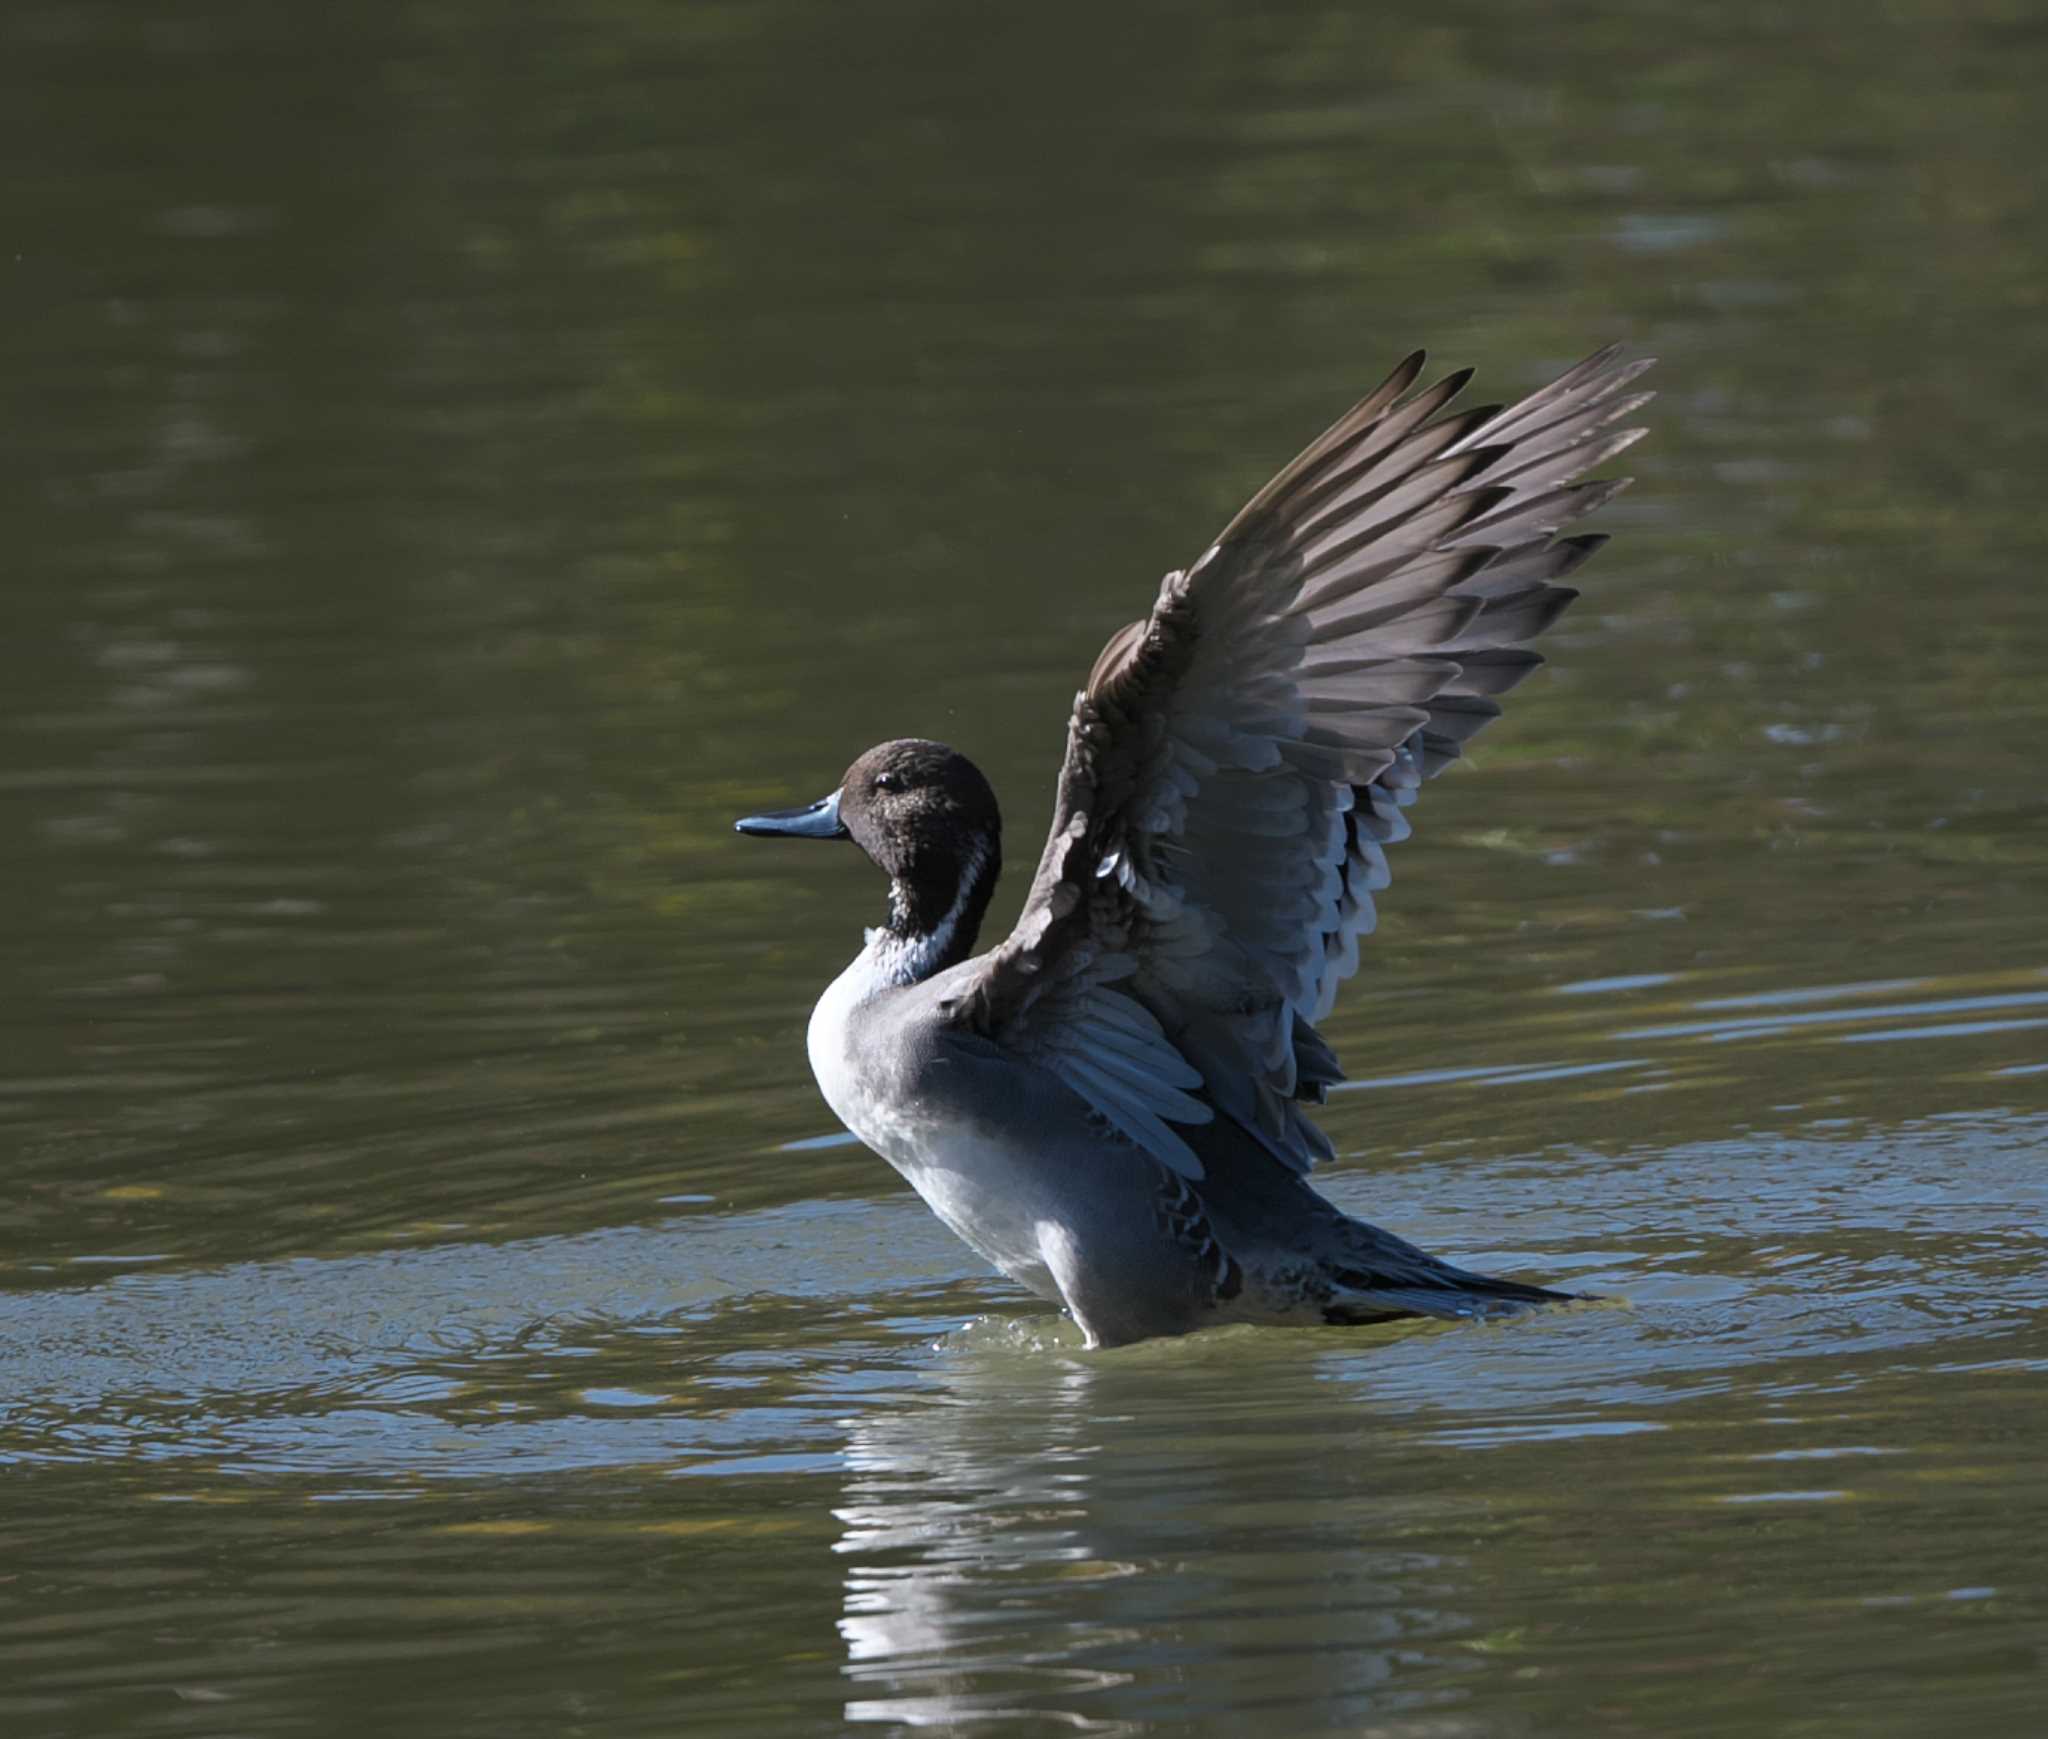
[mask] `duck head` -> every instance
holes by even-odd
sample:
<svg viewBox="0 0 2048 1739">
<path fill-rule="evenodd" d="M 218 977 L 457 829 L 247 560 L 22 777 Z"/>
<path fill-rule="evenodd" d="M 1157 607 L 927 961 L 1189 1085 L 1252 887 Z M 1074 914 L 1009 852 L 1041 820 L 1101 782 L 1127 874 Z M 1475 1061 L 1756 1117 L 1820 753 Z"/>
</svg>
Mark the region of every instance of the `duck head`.
<svg viewBox="0 0 2048 1739">
<path fill-rule="evenodd" d="M 992 788 L 970 760 L 945 744 L 923 739 L 897 739 L 872 748 L 850 765 L 836 790 L 807 807 L 740 818 L 735 829 L 750 835 L 853 840 L 890 878 L 890 910 L 885 935 L 914 950 L 921 978 L 969 956 L 1000 870 L 1001 816 Z"/>
</svg>

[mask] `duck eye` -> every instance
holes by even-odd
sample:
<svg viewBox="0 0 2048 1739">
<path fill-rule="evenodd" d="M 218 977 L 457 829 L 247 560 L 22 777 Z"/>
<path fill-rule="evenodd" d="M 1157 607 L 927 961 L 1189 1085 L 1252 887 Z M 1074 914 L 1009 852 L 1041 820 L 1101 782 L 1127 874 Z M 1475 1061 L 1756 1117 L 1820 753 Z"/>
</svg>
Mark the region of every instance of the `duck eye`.
<svg viewBox="0 0 2048 1739">
<path fill-rule="evenodd" d="M 883 772 L 876 775 L 873 781 L 873 789 L 877 791 L 892 792 L 902 789 L 902 782 L 900 776 L 892 772 Z"/>
</svg>

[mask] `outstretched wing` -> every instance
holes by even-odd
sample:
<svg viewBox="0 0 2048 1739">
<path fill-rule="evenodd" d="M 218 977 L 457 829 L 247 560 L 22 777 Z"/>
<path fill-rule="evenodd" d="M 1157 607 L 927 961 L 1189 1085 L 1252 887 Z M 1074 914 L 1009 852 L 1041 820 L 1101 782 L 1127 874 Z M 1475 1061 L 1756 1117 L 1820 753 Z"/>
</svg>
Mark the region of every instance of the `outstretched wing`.
<svg viewBox="0 0 2048 1739">
<path fill-rule="evenodd" d="M 1405 806 L 1500 709 L 1496 700 L 1542 661 L 1528 646 L 1577 595 L 1561 581 L 1606 540 L 1559 534 L 1627 484 L 1578 481 L 1645 432 L 1616 426 L 1652 395 L 1627 391 L 1649 361 L 1622 362 L 1610 347 L 1514 406 L 1446 413 L 1469 370 L 1413 392 L 1424 359 L 1418 351 L 1261 490 L 1190 569 L 1167 574 L 1149 618 L 1112 635 L 1075 702 L 1051 833 L 1019 924 L 953 1006 L 956 1021 L 1052 1067 L 1113 1125 L 1183 1174 L 1200 1177 L 1200 1162 L 1174 1128 L 1226 1113 L 1257 1134 L 1280 1159 L 1304 1170 L 1330 1150 L 1300 1104 L 1319 1101 L 1341 1072 L 1316 1030 L 1375 922 L 1373 895 L 1390 880 L 1384 848 L 1408 835 Z"/>
</svg>

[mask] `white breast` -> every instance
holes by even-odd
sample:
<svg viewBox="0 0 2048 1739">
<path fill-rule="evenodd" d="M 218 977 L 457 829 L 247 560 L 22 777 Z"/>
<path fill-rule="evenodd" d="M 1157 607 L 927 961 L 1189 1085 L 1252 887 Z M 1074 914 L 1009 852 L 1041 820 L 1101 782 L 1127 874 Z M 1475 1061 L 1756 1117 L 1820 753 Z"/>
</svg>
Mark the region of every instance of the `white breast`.
<svg viewBox="0 0 2048 1739">
<path fill-rule="evenodd" d="M 831 982 L 811 1012 L 811 1029 L 804 1035 L 818 1089 L 844 1125 L 899 1169 L 905 1162 L 909 1128 L 901 1110 L 881 1088 L 881 1071 L 871 1056 L 864 1070 L 854 1030 L 854 1017 L 874 996 L 898 982 L 887 955 L 885 931 L 869 930 L 867 943 L 848 968 Z"/>
<path fill-rule="evenodd" d="M 861 1047 L 858 1013 L 877 995 L 903 984 L 895 953 L 902 945 L 882 931 L 873 931 L 868 946 L 828 988 L 813 1011 L 807 1035 L 810 1063 L 826 1102 L 849 1129 L 896 1168 L 951 1230 L 1000 1270 L 1046 1297 L 1059 1297 L 1040 1250 L 1042 1219 L 1037 1178 L 989 1132 L 923 1095 L 887 1059 Z"/>
</svg>

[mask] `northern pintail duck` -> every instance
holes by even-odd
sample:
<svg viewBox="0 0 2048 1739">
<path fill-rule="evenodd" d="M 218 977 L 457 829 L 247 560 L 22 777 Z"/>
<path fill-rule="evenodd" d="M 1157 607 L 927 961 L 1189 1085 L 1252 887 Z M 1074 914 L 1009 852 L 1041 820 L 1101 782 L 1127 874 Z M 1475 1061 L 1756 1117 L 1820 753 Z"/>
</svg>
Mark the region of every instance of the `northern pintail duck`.
<svg viewBox="0 0 2048 1739">
<path fill-rule="evenodd" d="M 1570 1295 L 1462 1269 L 1336 1209 L 1306 1179 L 1331 1145 L 1305 1112 L 1343 1077 L 1317 1027 L 1355 966 L 1411 802 L 1541 659 L 1527 647 L 1577 595 L 1561 582 L 1606 539 L 1559 535 L 1627 484 L 1579 480 L 1644 432 L 1618 425 L 1652 396 L 1627 390 L 1646 366 L 1608 348 L 1512 407 L 1446 412 L 1469 370 L 1414 391 L 1424 359 L 1415 353 L 1260 491 L 1190 567 L 1167 574 L 1149 616 L 1112 635 L 1075 700 L 1050 836 L 1016 930 L 994 949 L 973 953 L 1002 859 L 999 805 L 982 773 L 949 746 L 916 738 L 880 744 L 854 762 L 834 793 L 804 808 L 741 819 L 742 833 L 854 840 L 890 878 L 888 917 L 817 1004 L 807 1031 L 811 1066 L 833 1112 L 904 1175 L 944 1223 L 1004 1274 L 1068 1310 L 1095 1347 L 1235 1322 L 1324 1323 L 1496 1315 Z"/>
</svg>

